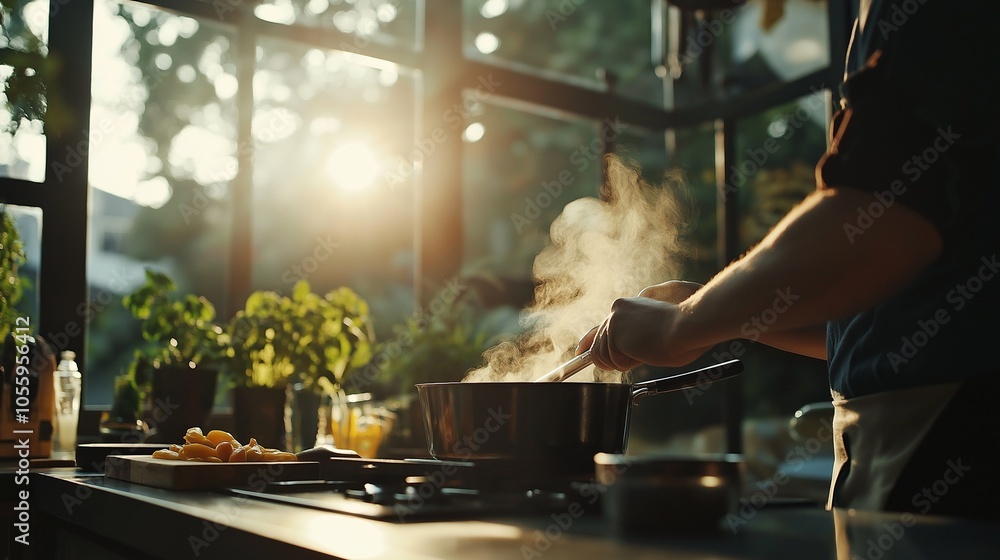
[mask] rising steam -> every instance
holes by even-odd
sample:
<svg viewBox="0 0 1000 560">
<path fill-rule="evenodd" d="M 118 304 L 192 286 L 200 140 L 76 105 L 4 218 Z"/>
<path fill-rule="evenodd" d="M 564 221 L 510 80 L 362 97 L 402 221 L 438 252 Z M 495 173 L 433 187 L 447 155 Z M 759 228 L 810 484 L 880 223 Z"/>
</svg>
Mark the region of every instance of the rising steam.
<svg viewBox="0 0 1000 560">
<path fill-rule="evenodd" d="M 686 213 L 678 193 L 679 181 L 672 177 L 661 187 L 654 187 L 643 180 L 635 166 L 610 155 L 608 159 L 608 181 L 602 192 L 604 200 L 584 198 L 569 203 L 550 228 L 551 243 L 535 259 L 533 273 L 537 285 L 533 305 L 524 311 L 522 319 L 530 329 L 520 339 L 494 347 L 484 354 L 486 365 L 467 374 L 465 381 L 528 381 L 539 377 L 571 357 L 580 338 L 592 327 L 604 320 L 615 298 L 634 296 L 644 287 L 677 277 L 684 252 L 682 244 Z M 617 372 L 604 372 L 591 367 L 569 379 L 573 381 L 621 381 L 623 376 Z"/>
</svg>

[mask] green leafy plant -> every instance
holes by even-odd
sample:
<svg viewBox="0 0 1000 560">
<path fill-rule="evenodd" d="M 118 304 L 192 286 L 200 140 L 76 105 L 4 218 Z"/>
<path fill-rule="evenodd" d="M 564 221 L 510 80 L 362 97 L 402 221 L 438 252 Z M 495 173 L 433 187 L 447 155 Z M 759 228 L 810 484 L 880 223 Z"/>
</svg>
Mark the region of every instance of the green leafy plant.
<svg viewBox="0 0 1000 560">
<path fill-rule="evenodd" d="M 486 310 L 472 290 L 457 293 L 443 291 L 434 298 L 431 313 L 419 313 L 395 328 L 394 339 L 402 348 L 390 352 L 391 343 L 384 346 L 378 361 L 380 365 L 377 378 L 384 389 L 396 394 L 410 392 L 415 383 L 460 381 L 468 371 L 483 364 L 483 352 L 502 341 L 514 337 L 520 330 L 517 311 L 507 306 Z"/>
<path fill-rule="evenodd" d="M 136 353 L 136 359 L 133 363 L 133 372 L 147 365 L 154 367 L 177 365 L 193 368 L 198 365 L 215 365 L 225 354 L 227 340 L 222 328 L 213 322 L 215 318 L 215 308 L 206 298 L 189 294 L 182 296 L 175 294 L 177 286 L 167 274 L 147 269 L 145 283 L 130 294 L 123 297 L 123 306 L 142 322 L 141 330 L 143 337 L 150 344 Z"/>
<path fill-rule="evenodd" d="M 291 298 L 272 291 L 256 291 L 248 298 L 244 310 L 239 311 L 229 323 L 227 331 L 231 344 L 227 352 L 230 371 L 235 375 L 237 383 L 247 386 L 281 387 L 298 375 L 307 388 L 330 390 L 342 386 L 350 373 L 368 363 L 373 355 L 373 338 L 369 308 L 366 301 L 349 288 L 341 287 L 322 296 L 312 292 L 308 281 L 302 280 L 295 285 Z"/>
<path fill-rule="evenodd" d="M 19 235 L 13 220 L 6 212 L 0 211 L 0 341 L 5 340 L 17 317 L 15 306 L 22 296 L 22 282 L 18 273 L 19 267 L 26 261 Z"/>
<path fill-rule="evenodd" d="M 109 414 L 110 418 L 117 422 L 126 422 L 133 423 L 138 419 L 142 400 L 142 395 L 139 387 L 133 374 L 127 373 L 116 377 L 114 381 L 113 400 Z"/>
</svg>

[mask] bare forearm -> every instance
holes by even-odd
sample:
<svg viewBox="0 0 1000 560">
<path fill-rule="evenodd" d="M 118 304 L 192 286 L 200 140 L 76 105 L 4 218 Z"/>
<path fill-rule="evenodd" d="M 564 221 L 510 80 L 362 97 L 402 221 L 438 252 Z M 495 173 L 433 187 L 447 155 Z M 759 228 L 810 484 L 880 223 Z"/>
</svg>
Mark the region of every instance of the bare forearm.
<svg viewBox="0 0 1000 560">
<path fill-rule="evenodd" d="M 826 323 L 779 331 L 771 331 L 761 335 L 758 341 L 769 346 L 797 354 L 823 360 L 827 359 L 826 346 Z"/>
<path fill-rule="evenodd" d="M 756 248 L 715 277 L 706 286 L 680 305 L 681 314 L 672 329 L 688 348 L 706 348 L 720 341 L 747 336 L 747 328 L 760 331 L 762 341 L 768 338 L 780 343 L 780 333 L 816 325 L 869 308 L 897 291 L 938 256 L 941 244 L 939 235 L 930 223 L 913 211 L 900 205 L 890 206 L 868 230 L 851 237 L 845 233 L 845 224 L 854 224 L 860 208 L 865 208 L 876 200 L 873 196 L 862 191 L 847 188 L 815 193 L 780 223 Z"/>
</svg>

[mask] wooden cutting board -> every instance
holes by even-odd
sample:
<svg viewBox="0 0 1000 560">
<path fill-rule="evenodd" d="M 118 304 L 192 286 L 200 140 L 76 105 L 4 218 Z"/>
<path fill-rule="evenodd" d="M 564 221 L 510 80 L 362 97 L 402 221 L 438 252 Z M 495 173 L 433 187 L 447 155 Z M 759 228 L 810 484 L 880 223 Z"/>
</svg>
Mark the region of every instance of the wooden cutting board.
<svg viewBox="0 0 1000 560">
<path fill-rule="evenodd" d="M 155 487 L 178 490 L 204 490 L 228 488 L 248 488 L 262 490 L 266 483 L 278 481 L 314 480 L 319 478 L 319 464 L 315 462 L 290 462 L 208 463 L 155 459 L 148 455 L 109 456 L 105 463 L 105 476 Z"/>
</svg>

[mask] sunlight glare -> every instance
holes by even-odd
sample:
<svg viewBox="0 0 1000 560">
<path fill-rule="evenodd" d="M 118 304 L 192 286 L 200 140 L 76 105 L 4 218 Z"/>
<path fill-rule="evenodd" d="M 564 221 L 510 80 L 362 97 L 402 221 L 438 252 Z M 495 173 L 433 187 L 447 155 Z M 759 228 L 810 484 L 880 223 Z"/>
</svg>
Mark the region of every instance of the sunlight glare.
<svg viewBox="0 0 1000 560">
<path fill-rule="evenodd" d="M 485 128 L 483 124 L 479 122 L 473 122 L 463 131 L 463 139 L 471 143 L 477 142 L 484 136 Z"/>
<path fill-rule="evenodd" d="M 384 23 L 391 23 L 397 16 L 397 7 L 390 3 L 386 3 L 379 6 L 376 10 L 377 19 Z"/>
<path fill-rule="evenodd" d="M 138 204 L 153 208 L 160 208 L 171 198 L 171 189 L 167 179 L 161 176 L 157 176 L 145 181 L 140 182 L 134 192 L 133 200 Z"/>
<path fill-rule="evenodd" d="M 508 0 L 488 0 L 480 7 L 480 13 L 483 17 L 488 19 L 497 17 L 505 13 L 508 8 Z"/>
<path fill-rule="evenodd" d="M 234 96 L 238 90 L 238 80 L 231 74 L 225 73 L 220 75 L 215 79 L 214 84 L 216 94 L 220 100 L 228 99 Z"/>
<path fill-rule="evenodd" d="M 500 45 L 500 39 L 495 35 L 488 32 L 481 32 L 475 39 L 474 43 L 477 50 L 484 54 L 490 54 L 496 51 Z"/>
<path fill-rule="evenodd" d="M 167 53 L 158 53 L 154 58 L 154 63 L 157 68 L 162 71 L 166 71 L 171 67 L 172 63 L 172 57 Z"/>
<path fill-rule="evenodd" d="M 151 19 L 151 11 L 144 9 L 136 9 L 130 12 L 134 24 L 139 27 L 146 27 L 150 23 Z"/>
<path fill-rule="evenodd" d="M 343 191 L 353 192 L 365 190 L 373 186 L 378 176 L 379 167 L 376 155 L 370 147 L 360 142 L 352 142 L 342 145 L 334 150 L 327 161 L 326 172 L 336 186 Z"/>
<path fill-rule="evenodd" d="M 276 0 L 273 3 L 259 4 L 254 8 L 254 15 L 262 20 L 280 24 L 291 24 L 295 22 L 295 10 L 290 0 Z"/>
<path fill-rule="evenodd" d="M 235 169 L 225 165 L 230 160 L 226 157 L 235 153 L 235 144 L 230 138 L 202 127 L 188 124 L 172 140 L 169 149 L 167 163 L 173 170 L 173 176 L 190 178 L 203 185 L 231 180 L 235 175 Z"/>
<path fill-rule="evenodd" d="M 194 82 L 197 74 L 194 68 L 190 65 L 185 64 L 178 68 L 177 73 L 178 78 L 181 82 L 189 84 Z"/>
<path fill-rule="evenodd" d="M 306 6 L 306 10 L 309 14 L 314 15 L 319 15 L 324 13 L 329 8 L 329 4 L 328 0 L 310 0 Z"/>
<path fill-rule="evenodd" d="M 387 87 L 393 86 L 398 81 L 399 75 L 398 68 L 394 66 L 382 69 L 379 73 L 378 80 L 381 85 Z"/>
<path fill-rule="evenodd" d="M 172 18 L 164 22 L 158 30 L 158 39 L 161 46 L 168 47 L 174 45 L 178 38 L 179 34 L 180 26 L 177 20 Z"/>
</svg>

